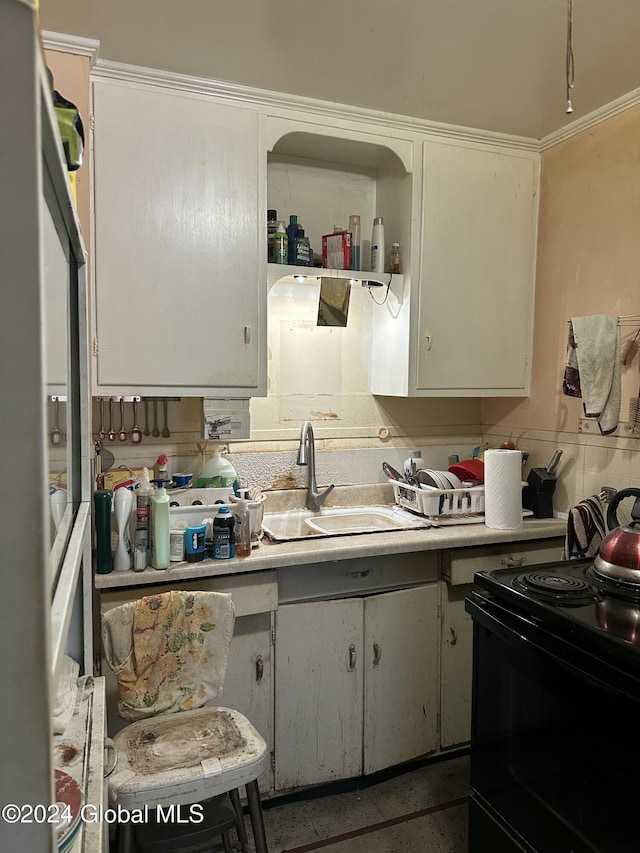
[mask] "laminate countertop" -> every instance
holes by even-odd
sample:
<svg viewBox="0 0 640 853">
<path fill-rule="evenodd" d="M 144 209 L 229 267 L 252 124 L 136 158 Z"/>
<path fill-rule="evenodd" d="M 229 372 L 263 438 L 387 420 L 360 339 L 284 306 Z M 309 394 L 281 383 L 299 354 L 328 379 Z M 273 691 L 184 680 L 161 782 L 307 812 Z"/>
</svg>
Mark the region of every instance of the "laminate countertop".
<svg viewBox="0 0 640 853">
<path fill-rule="evenodd" d="M 484 523 L 465 524 L 385 532 L 364 533 L 278 542 L 271 542 L 265 537 L 248 557 L 223 560 L 207 559 L 199 563 L 175 562 L 166 570 L 147 569 L 141 572 L 130 570 L 95 575 L 95 588 L 104 590 L 121 587 L 145 585 L 274 569 L 377 556 L 504 544 L 563 537 L 566 531 L 566 519 L 557 518 L 543 519 L 525 518 L 521 530 L 499 530 L 487 528 Z"/>
</svg>

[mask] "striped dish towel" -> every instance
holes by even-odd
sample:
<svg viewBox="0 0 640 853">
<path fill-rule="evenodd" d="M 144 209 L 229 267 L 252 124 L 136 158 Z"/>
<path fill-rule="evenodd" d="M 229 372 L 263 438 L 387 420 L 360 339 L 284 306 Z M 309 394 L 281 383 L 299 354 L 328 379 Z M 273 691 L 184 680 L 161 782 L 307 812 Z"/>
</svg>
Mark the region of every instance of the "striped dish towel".
<svg viewBox="0 0 640 853">
<path fill-rule="evenodd" d="M 602 506 L 599 496 L 594 495 L 581 501 L 569 510 L 563 559 L 576 559 L 595 556 L 606 532 L 605 523 Z"/>
</svg>

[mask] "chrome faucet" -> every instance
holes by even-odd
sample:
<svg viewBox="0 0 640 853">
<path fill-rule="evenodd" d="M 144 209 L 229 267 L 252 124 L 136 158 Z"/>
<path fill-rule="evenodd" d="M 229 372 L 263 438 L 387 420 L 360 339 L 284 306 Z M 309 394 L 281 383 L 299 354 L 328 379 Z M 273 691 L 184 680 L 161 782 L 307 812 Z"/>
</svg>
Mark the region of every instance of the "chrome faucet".
<svg viewBox="0 0 640 853">
<path fill-rule="evenodd" d="M 309 469 L 308 474 L 308 479 L 306 503 L 306 507 L 311 510 L 319 510 L 324 503 L 327 497 L 335 487 L 331 484 L 324 492 L 318 493 L 317 489 L 315 463 L 315 454 L 314 435 L 311 422 L 307 420 L 302 425 L 297 460 L 297 465 L 308 465 Z"/>
</svg>

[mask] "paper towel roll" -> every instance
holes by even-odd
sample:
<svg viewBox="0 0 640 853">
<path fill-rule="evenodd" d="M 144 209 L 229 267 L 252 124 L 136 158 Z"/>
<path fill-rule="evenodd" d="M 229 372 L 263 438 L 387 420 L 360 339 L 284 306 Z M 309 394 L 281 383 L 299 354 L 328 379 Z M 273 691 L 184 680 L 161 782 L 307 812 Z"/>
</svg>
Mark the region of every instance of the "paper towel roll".
<svg viewBox="0 0 640 853">
<path fill-rule="evenodd" d="M 520 451 L 498 449 L 486 451 L 484 457 L 485 525 L 490 528 L 504 530 L 519 529 L 523 526 L 522 505 L 522 457 Z"/>
</svg>

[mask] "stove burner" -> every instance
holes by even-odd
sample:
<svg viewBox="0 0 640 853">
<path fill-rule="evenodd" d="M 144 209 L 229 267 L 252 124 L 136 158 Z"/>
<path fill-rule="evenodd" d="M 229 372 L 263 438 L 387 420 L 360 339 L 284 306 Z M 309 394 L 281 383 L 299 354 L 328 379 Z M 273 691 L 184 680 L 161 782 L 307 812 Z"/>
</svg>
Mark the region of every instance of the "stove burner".
<svg viewBox="0 0 640 853">
<path fill-rule="evenodd" d="M 534 571 L 518 575 L 512 582 L 513 587 L 520 591 L 533 595 L 545 601 L 562 605 L 573 606 L 587 604 L 594 598 L 596 591 L 591 585 L 582 579 L 556 572 L 544 571 Z"/>
</svg>

